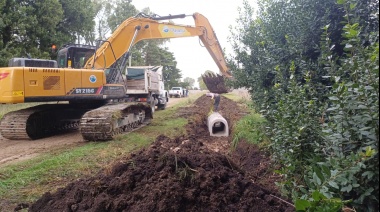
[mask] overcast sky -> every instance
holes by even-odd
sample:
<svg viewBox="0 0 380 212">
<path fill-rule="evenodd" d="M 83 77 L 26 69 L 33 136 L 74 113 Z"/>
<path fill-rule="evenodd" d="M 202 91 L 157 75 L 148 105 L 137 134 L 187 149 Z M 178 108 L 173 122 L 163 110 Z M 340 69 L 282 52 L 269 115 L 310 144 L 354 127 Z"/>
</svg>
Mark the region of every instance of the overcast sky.
<svg viewBox="0 0 380 212">
<path fill-rule="evenodd" d="M 227 38 L 230 34 L 229 25 L 235 26 L 236 19 L 238 18 L 238 7 L 242 7 L 243 0 L 133 0 L 132 3 L 140 12 L 143 8 L 149 7 L 151 11 L 161 16 L 183 14 L 190 15 L 197 12 L 203 15 L 208 19 L 214 30 L 223 49 L 226 49 L 225 55 L 232 53 L 231 46 Z M 203 73 L 207 70 L 210 70 L 219 73 L 219 69 L 205 47 L 200 47 L 200 42 L 198 37 L 191 37 L 187 38 L 175 38 L 170 40 L 166 45 L 174 55 L 178 63 L 177 66 L 182 72 L 183 78 L 190 77 L 196 80 Z M 173 23 L 190 25 L 194 26 L 194 20 L 191 16 L 184 19 L 175 19 Z"/>
</svg>

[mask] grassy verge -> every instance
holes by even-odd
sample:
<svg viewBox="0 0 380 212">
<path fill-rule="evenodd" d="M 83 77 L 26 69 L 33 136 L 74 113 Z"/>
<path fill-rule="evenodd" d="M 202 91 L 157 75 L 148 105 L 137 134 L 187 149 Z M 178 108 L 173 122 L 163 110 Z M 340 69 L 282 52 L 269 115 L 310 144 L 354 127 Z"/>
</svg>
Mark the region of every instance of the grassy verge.
<svg viewBox="0 0 380 212">
<path fill-rule="evenodd" d="M 259 114 L 254 111 L 251 106 L 252 102 L 248 93 L 242 90 L 233 90 L 235 91 L 222 95 L 248 108 L 249 113 L 247 115 L 237 122 L 234 128 L 233 141 L 233 146 L 236 147 L 239 141 L 243 139 L 249 143 L 258 145 L 260 147 L 265 147 L 269 145 L 269 141 L 266 135 L 265 136 L 265 131 L 264 126 L 265 128 L 266 119 Z"/>
<path fill-rule="evenodd" d="M 178 117 L 176 113 L 179 107 L 184 107 L 191 104 L 204 93 L 198 93 L 182 100 L 176 105 L 161 111 L 157 111 L 151 124 L 127 135 L 122 135 L 113 141 L 107 142 L 89 142 L 82 146 L 67 148 L 44 154 L 32 159 L 0 168 L 0 211 L 8 211 L 14 208 L 8 208 L 12 203 L 30 202 L 34 201 L 47 191 L 54 191 L 58 188 L 64 186 L 75 179 L 96 175 L 100 170 L 110 168 L 115 160 L 128 155 L 132 152 L 147 146 L 154 141 L 157 136 L 161 134 L 172 137 L 186 133 L 184 126 L 188 123 L 186 119 Z"/>
<path fill-rule="evenodd" d="M 92 142 L 80 147 L 76 147 L 62 151 L 58 151 L 35 158 L 28 161 L 4 167 L 0 169 L 0 195 L 2 198 L 17 202 L 24 201 L 30 201 L 35 199 L 45 192 L 50 191 L 62 186 L 68 182 L 81 177 L 95 174 L 100 168 L 105 167 L 116 158 L 124 156 L 131 151 L 149 144 L 150 140 L 140 136 L 135 133 L 131 133 L 129 142 L 118 141 L 102 143 L 98 143 Z"/>
<path fill-rule="evenodd" d="M 265 134 L 265 128 L 264 130 L 266 120 L 265 119 L 265 118 L 251 110 L 251 113 L 247 115 L 237 122 L 234 129 L 233 142 L 233 146 L 236 147 L 239 141 L 242 139 L 246 140 L 249 143 L 258 145 L 260 147 L 265 147 L 269 145 L 269 141 L 266 135 Z"/>
<path fill-rule="evenodd" d="M 27 103 L 23 104 L 0 104 L 0 120 L 3 116 L 3 115 L 9 112 L 17 110 L 22 109 L 29 107 L 30 107 L 40 104 L 38 103 Z"/>
</svg>

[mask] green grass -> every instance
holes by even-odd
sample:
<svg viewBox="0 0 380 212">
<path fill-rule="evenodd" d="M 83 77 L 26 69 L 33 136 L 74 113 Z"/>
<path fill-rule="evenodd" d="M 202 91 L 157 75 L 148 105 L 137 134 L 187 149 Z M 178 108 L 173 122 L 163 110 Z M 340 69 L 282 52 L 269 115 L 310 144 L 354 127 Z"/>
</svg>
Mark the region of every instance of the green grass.
<svg viewBox="0 0 380 212">
<path fill-rule="evenodd" d="M 107 166 L 114 160 L 123 156 L 127 156 L 129 152 L 140 148 L 149 144 L 152 140 L 136 133 L 130 133 L 127 141 L 117 140 L 110 142 L 89 142 L 83 146 L 71 148 L 63 151 L 58 151 L 40 156 L 31 160 L 0 168 L 0 196 L 5 199 L 18 201 L 23 200 L 28 201 L 33 200 L 39 196 L 45 191 L 62 186 L 67 182 L 85 176 L 94 175 L 98 170 Z"/>
<path fill-rule="evenodd" d="M 21 103 L 19 104 L 0 104 L 0 119 L 2 118 L 4 114 L 17 110 L 22 109 L 29 107 L 35 106 L 41 103 Z"/>
<path fill-rule="evenodd" d="M 248 92 L 241 90 L 234 90 L 234 91 L 224 94 L 223 95 L 223 96 L 232 100 L 238 103 L 250 105 L 248 104 L 251 104 L 250 94 L 249 96 Z"/>
<path fill-rule="evenodd" d="M 185 126 L 188 120 L 177 116 L 177 111 L 179 107 L 185 107 L 190 105 L 204 93 L 197 93 L 180 101 L 178 104 L 165 110 L 156 111 L 151 124 L 136 131 L 125 135 L 118 136 L 115 140 L 107 142 L 89 142 L 79 146 L 56 150 L 53 152 L 43 154 L 27 161 L 20 162 L 0 168 L 0 211 L 6 211 L 10 208 L 1 208 L 1 201 L 6 200 L 12 203 L 30 202 L 34 201 L 47 191 L 54 191 L 58 188 L 64 186 L 68 183 L 77 179 L 95 175 L 99 170 L 103 170 L 111 167 L 116 160 L 129 155 L 130 153 L 148 145 L 153 142 L 158 135 L 163 134 L 169 137 L 174 137 L 186 133 Z M 3 113 L 31 106 L 30 104 L 19 104 L 8 108 L 2 107 Z"/>
<path fill-rule="evenodd" d="M 250 113 L 237 122 L 234 128 L 233 141 L 233 146 L 236 147 L 238 142 L 243 139 L 247 141 L 248 143 L 257 144 L 257 145 L 262 147 L 267 146 L 269 141 L 264 132 L 265 122 L 266 122 L 265 118 L 251 110 Z"/>
</svg>

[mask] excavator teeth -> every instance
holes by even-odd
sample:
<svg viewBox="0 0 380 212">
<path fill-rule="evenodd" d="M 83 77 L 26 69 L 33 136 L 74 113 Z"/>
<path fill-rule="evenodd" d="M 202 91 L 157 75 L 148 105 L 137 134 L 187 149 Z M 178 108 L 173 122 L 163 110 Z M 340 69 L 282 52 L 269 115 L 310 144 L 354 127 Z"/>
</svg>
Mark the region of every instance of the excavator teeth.
<svg viewBox="0 0 380 212">
<path fill-rule="evenodd" d="M 210 73 L 202 75 L 202 78 L 206 86 L 210 92 L 215 93 L 221 94 L 223 93 L 227 93 L 229 92 L 229 88 L 226 85 L 224 77 L 220 75 Z"/>
</svg>

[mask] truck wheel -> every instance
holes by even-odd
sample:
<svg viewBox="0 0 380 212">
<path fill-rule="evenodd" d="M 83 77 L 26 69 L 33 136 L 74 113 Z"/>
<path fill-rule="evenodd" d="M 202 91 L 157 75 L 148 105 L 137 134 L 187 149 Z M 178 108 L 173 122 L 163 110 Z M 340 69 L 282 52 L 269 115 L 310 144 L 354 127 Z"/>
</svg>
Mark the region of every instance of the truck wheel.
<svg viewBox="0 0 380 212">
<path fill-rule="evenodd" d="M 154 100 L 150 102 L 150 105 L 152 114 L 154 114 L 155 110 L 155 101 Z"/>
<path fill-rule="evenodd" d="M 157 107 L 158 110 L 164 110 L 166 108 L 167 104 L 167 103 L 169 100 L 169 98 L 167 97 L 165 97 L 165 103 L 163 104 L 158 104 Z"/>
<path fill-rule="evenodd" d="M 158 110 L 165 110 L 167 104 L 166 103 L 164 104 L 159 104 L 157 107 Z"/>
</svg>

